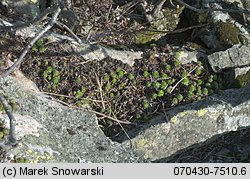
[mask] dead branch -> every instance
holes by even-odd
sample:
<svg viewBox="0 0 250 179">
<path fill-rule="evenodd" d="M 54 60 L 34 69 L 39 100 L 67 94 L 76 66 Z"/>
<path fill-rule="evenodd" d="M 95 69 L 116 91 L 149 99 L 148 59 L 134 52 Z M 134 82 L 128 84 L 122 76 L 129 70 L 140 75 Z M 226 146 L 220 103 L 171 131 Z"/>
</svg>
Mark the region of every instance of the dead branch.
<svg viewBox="0 0 250 179">
<path fill-rule="evenodd" d="M 52 6 L 54 7 L 50 7 L 45 10 L 45 11 L 40 14 L 34 19 L 28 22 L 16 25 L 10 26 L 1 26 L 0 32 L 1 31 L 13 31 L 11 32 L 18 30 L 29 27 L 29 26 L 37 24 L 45 19 L 48 15 L 53 13 L 54 12 L 55 12 L 58 7 L 59 6 Z"/>
</svg>

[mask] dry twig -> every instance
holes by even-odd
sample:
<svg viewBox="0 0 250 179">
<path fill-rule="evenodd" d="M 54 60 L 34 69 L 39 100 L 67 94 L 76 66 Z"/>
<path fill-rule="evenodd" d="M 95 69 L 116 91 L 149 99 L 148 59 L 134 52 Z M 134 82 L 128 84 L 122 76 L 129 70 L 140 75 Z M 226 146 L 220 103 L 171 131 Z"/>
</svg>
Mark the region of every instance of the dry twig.
<svg viewBox="0 0 250 179">
<path fill-rule="evenodd" d="M 178 81 L 173 87 L 170 92 L 170 94 L 173 92 L 178 85 L 180 82 L 181 84 L 181 80 L 182 81 L 190 74 L 199 66 L 195 66 L 189 73 Z"/>
</svg>

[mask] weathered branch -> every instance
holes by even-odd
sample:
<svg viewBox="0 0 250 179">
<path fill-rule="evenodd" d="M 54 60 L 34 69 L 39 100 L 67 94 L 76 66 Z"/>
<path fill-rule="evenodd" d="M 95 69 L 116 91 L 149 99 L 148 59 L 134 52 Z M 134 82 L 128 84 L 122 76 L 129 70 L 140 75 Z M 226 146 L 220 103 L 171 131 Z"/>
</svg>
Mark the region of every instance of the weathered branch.
<svg viewBox="0 0 250 179">
<path fill-rule="evenodd" d="M 47 17 L 47 15 L 51 14 L 57 10 L 58 6 L 52 6 L 54 7 L 50 7 L 45 10 L 45 11 L 40 14 L 34 19 L 28 22 L 16 25 L 10 26 L 1 26 L 0 31 L 14 31 L 28 27 L 31 25 L 33 25 L 37 24 L 42 21 Z"/>
</svg>

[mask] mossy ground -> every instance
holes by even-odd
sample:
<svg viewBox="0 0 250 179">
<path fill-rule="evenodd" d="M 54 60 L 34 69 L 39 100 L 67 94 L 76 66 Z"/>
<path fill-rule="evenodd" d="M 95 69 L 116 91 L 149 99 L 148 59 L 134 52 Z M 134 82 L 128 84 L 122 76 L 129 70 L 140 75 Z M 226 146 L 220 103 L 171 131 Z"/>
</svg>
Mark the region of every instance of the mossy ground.
<svg viewBox="0 0 250 179">
<path fill-rule="evenodd" d="M 82 21 L 82 25 L 90 24 L 97 28 L 96 34 L 105 31 L 105 29 L 112 30 L 110 34 L 101 39 L 101 43 L 117 47 L 122 46 L 147 51 L 144 58 L 136 61 L 133 67 L 116 60 L 107 58 L 101 61 L 93 61 L 87 62 L 82 58 L 66 53 L 60 46 L 60 44 L 47 44 L 46 40 L 38 41 L 30 51 L 21 65 L 21 69 L 27 77 L 33 80 L 37 85 L 41 91 L 46 92 L 64 102 L 78 106 L 83 106 L 87 103 L 95 110 L 102 113 L 120 120 L 136 123 L 143 123 L 167 109 L 177 105 L 189 103 L 196 100 L 200 100 L 209 95 L 218 92 L 220 88 L 220 79 L 203 66 L 201 62 L 182 65 L 176 59 L 175 54 L 171 55 L 171 51 L 166 44 L 153 47 L 149 43 L 142 46 L 136 46 L 132 44 L 133 36 L 130 32 L 133 28 L 133 22 L 128 20 L 126 16 L 127 10 L 122 8 L 119 11 L 115 11 L 116 6 L 112 1 L 99 2 L 90 1 L 84 6 L 76 2 L 74 9 L 79 17 Z M 18 56 L 21 49 L 26 45 L 22 43 L 22 39 L 17 38 L 14 40 L 7 35 L 3 40 L 4 45 L 2 49 L 3 55 L 12 59 Z M 107 136 L 114 137 L 119 136 L 123 131 L 118 124 L 106 118 L 99 116 L 99 122 Z M 88 34 L 78 29 L 82 26 L 77 26 L 73 29 L 80 38 L 87 38 Z M 127 130 L 131 129 L 134 125 L 122 125 Z M 114 11 L 111 15 L 110 13 L 110 6 Z M 5 54 L 6 50 L 11 53 Z M 14 48 L 11 44 L 16 44 Z M 85 11 L 89 13 L 81 13 Z"/>
<path fill-rule="evenodd" d="M 100 61 L 91 61 L 84 64 L 84 59 L 64 53 L 60 53 L 59 45 L 52 45 L 47 47 L 46 53 L 32 51 L 21 65 L 22 70 L 26 76 L 36 82 L 41 91 L 46 92 L 64 102 L 78 106 L 83 106 L 87 103 L 95 110 L 102 113 L 120 120 L 136 123 L 142 123 L 161 113 L 165 110 L 174 106 L 191 102 L 196 100 L 200 100 L 208 95 L 218 92 L 220 89 L 219 80 L 221 80 L 216 74 L 212 74 L 209 70 L 202 66 L 202 62 L 192 63 L 183 65 L 178 61 L 174 55 L 170 55 L 168 49 L 152 47 L 144 58 L 136 61 L 133 67 L 116 60 L 108 58 Z M 100 117 L 99 122 L 106 134 L 111 137 L 117 136 L 123 132 L 118 124 L 106 118 Z M 135 126 L 126 125 L 124 126 L 127 130 Z M 158 55 L 164 52 L 165 55 Z"/>
</svg>

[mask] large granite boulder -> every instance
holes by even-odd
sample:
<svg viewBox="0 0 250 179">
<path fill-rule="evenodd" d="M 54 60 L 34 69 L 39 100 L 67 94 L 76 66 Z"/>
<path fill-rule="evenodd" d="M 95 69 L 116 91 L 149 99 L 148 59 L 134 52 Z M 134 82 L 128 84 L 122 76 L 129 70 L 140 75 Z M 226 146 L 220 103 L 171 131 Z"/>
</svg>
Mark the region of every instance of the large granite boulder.
<svg viewBox="0 0 250 179">
<path fill-rule="evenodd" d="M 132 138 L 133 136 L 132 143 L 138 154 L 146 160 L 151 161 L 169 156 L 180 150 L 184 149 L 195 144 L 204 142 L 213 137 L 220 134 L 231 131 L 235 131 L 243 127 L 246 127 L 250 125 L 250 85 L 244 88 L 227 90 L 220 94 L 211 96 L 204 100 L 196 102 L 186 105 L 177 107 L 171 110 L 166 111 L 165 115 L 156 118 L 146 125 L 142 126 L 140 129 L 130 132 L 129 134 Z M 130 144 L 130 141 L 125 141 L 123 145 Z"/>
<path fill-rule="evenodd" d="M 240 89 L 233 89 L 224 91 L 220 94 L 211 96 L 206 99 L 190 104 L 177 107 L 165 112 L 165 115 L 153 119 L 136 130 L 128 132 L 131 139 L 124 141 L 120 144 L 112 141 L 106 137 L 99 127 L 95 115 L 85 111 L 80 111 L 60 104 L 50 97 L 39 92 L 33 83 L 17 72 L 14 76 L 10 76 L 4 79 L 0 79 L 1 91 L 7 96 L 13 100 L 16 105 L 13 112 L 16 119 L 15 123 L 16 127 L 16 134 L 18 141 L 18 146 L 8 149 L 9 156 L 17 158 L 23 158 L 29 162 L 149 162 L 168 157 L 180 150 L 195 144 L 203 142 L 215 136 L 231 131 L 235 131 L 243 127 L 250 126 L 250 85 Z M 8 127 L 8 116 L 1 111 L 0 116 L 1 121 L 5 121 L 5 127 Z"/>
<path fill-rule="evenodd" d="M 106 137 L 99 127 L 96 116 L 89 112 L 73 109 L 62 105 L 55 101 L 51 98 L 39 92 L 34 83 L 25 78 L 21 73 L 17 72 L 14 78 L 10 76 L 4 79 L 0 78 L 0 84 L 2 93 L 13 100 L 16 106 L 13 112 L 15 119 L 16 136 L 19 144 L 15 147 L 11 147 L 8 151 L 9 156 L 13 156 L 8 160 L 13 160 L 13 158 L 25 159 L 28 162 L 136 162 L 137 158 L 133 156 L 132 150 L 125 149 L 117 143 L 113 142 Z M 0 121 L 4 121 L 6 128 L 8 128 L 8 122 L 9 120 L 6 114 L 0 111 Z"/>
<path fill-rule="evenodd" d="M 248 46 L 234 46 L 224 51 L 222 51 L 216 52 L 210 55 L 208 55 L 208 62 L 211 67 L 215 72 L 219 72 L 223 74 L 224 81 L 224 85 L 228 88 L 239 88 L 250 84 L 250 54 L 250 47 Z"/>
</svg>

